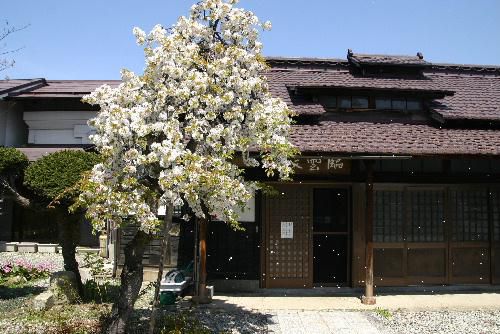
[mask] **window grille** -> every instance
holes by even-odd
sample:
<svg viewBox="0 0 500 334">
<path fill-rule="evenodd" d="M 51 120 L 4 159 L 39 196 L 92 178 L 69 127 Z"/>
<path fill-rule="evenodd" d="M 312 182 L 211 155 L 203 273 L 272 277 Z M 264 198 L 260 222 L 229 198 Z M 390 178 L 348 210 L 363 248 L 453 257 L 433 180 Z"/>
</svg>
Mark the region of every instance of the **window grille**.
<svg viewBox="0 0 500 334">
<path fill-rule="evenodd" d="M 488 195 L 486 190 L 452 190 L 450 193 L 450 198 L 453 218 L 452 239 L 454 241 L 488 241 L 488 236 L 489 232 L 488 225 Z"/>
<path fill-rule="evenodd" d="M 374 192 L 374 202 L 375 206 L 374 215 L 374 242 L 403 242 L 403 210 L 402 206 L 403 202 L 403 191 L 393 191 L 382 190 Z"/>
<path fill-rule="evenodd" d="M 500 190 L 494 190 L 489 193 L 490 194 L 492 209 L 493 231 L 493 240 L 496 241 L 500 241 Z"/>
<path fill-rule="evenodd" d="M 444 241 L 444 227 L 445 223 L 444 216 L 444 191 L 428 190 L 408 191 L 409 199 L 409 224 L 407 232 L 407 240 L 410 242 L 440 242 Z"/>
</svg>

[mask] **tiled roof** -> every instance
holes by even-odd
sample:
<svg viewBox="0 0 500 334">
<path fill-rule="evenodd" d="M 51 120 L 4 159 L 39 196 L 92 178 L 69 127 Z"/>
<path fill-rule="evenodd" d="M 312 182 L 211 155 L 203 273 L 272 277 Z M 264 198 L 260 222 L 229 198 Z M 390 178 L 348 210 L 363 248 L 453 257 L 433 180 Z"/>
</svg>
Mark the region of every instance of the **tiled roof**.
<svg viewBox="0 0 500 334">
<path fill-rule="evenodd" d="M 46 85 L 37 89 L 14 95 L 20 97 L 80 97 L 91 92 L 101 85 L 106 84 L 114 87 L 119 85 L 121 81 L 119 80 L 47 80 Z"/>
<path fill-rule="evenodd" d="M 326 152 L 332 152 L 344 154 L 419 155 L 500 155 L 500 131 L 488 130 L 476 130 L 442 129 L 426 125 L 408 125 L 396 123 L 383 124 L 362 122 L 352 123 L 342 123 L 330 121 L 325 121 L 315 125 L 294 125 L 291 137 L 292 142 L 304 153 L 313 152 L 317 153 Z"/>
<path fill-rule="evenodd" d="M 500 75 L 484 75 L 444 73 L 436 72 L 432 73 L 427 73 L 427 76 L 441 87 L 455 91 L 455 94 L 436 101 L 432 106 L 433 110 L 438 113 L 445 119 L 463 119 L 500 120 Z"/>
</svg>

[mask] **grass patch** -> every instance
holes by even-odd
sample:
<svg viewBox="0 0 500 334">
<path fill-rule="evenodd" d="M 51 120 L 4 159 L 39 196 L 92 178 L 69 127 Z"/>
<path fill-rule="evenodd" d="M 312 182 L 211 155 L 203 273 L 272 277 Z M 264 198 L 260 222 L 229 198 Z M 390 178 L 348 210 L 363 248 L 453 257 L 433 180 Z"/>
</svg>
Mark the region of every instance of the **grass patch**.
<svg viewBox="0 0 500 334">
<path fill-rule="evenodd" d="M 76 304 L 74 305 L 56 306 L 47 311 L 36 311 L 32 309 L 27 305 L 9 312 L 0 314 L 0 330 L 2 334 L 19 333 L 76 334 L 97 334 L 102 332 L 110 313 L 111 307 L 109 304 Z"/>
<path fill-rule="evenodd" d="M 392 318 L 393 315 L 392 314 L 389 310 L 382 308 L 377 307 L 374 311 L 379 315 L 383 317 L 388 320 Z"/>
</svg>

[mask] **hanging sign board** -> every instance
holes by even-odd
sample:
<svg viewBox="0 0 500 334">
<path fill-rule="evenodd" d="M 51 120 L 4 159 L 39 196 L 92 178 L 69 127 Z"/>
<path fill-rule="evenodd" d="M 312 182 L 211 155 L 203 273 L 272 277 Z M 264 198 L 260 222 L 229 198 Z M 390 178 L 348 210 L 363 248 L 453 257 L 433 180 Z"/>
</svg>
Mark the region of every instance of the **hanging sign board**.
<svg viewBox="0 0 500 334">
<path fill-rule="evenodd" d="M 350 174 L 351 170 L 351 160 L 339 158 L 332 157 L 328 158 L 322 157 L 311 157 L 307 158 L 298 158 L 298 166 L 296 172 L 298 174 L 337 174 L 346 175 Z"/>
<path fill-rule="evenodd" d="M 293 222 L 281 222 L 281 238 L 284 239 L 293 239 Z"/>
</svg>

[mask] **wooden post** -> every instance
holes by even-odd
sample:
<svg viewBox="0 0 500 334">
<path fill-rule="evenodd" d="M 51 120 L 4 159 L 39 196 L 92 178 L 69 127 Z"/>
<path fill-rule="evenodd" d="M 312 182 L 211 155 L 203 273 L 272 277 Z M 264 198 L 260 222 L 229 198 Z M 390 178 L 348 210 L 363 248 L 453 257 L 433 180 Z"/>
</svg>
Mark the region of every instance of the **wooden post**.
<svg viewBox="0 0 500 334">
<path fill-rule="evenodd" d="M 197 263 L 196 267 L 200 269 L 199 270 L 196 276 L 198 280 L 196 287 L 196 294 L 192 297 L 193 302 L 202 304 L 206 304 L 211 302 L 211 297 L 207 293 L 206 285 L 207 275 L 207 268 L 206 264 L 207 254 L 206 240 L 207 236 L 208 223 L 209 221 L 205 219 L 197 219 L 198 235 L 198 245 L 199 267 Z"/>
<path fill-rule="evenodd" d="M 367 168 L 366 189 L 366 211 L 365 234 L 366 251 L 365 262 L 366 273 L 365 282 L 365 293 L 362 299 L 362 303 L 368 305 L 373 305 L 377 302 L 374 296 L 374 291 L 373 284 L 374 286 L 373 249 L 373 225 L 374 209 L 373 186 L 373 169 L 374 161 L 369 160 L 365 162 Z"/>
<path fill-rule="evenodd" d="M 207 271 L 206 266 L 206 255 L 207 251 L 206 248 L 207 226 L 207 220 L 203 219 L 198 220 L 200 225 L 199 228 L 199 238 L 200 260 L 200 272 L 199 290 L 199 295 L 201 299 L 206 298 L 207 295 L 206 286 Z"/>
</svg>

